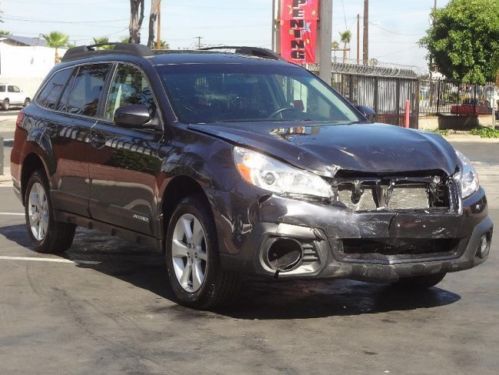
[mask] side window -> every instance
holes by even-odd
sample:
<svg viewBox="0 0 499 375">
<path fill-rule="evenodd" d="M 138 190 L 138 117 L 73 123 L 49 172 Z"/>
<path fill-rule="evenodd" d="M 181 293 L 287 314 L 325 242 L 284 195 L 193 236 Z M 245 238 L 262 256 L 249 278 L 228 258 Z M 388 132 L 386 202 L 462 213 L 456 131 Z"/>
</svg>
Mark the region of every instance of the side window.
<svg viewBox="0 0 499 375">
<path fill-rule="evenodd" d="M 99 103 L 107 76 L 110 71 L 110 64 L 96 64 L 94 65 L 87 65 L 81 66 L 71 83 L 66 89 L 58 109 L 74 114 L 78 114 L 88 116 L 96 116 Z"/>
<path fill-rule="evenodd" d="M 54 74 L 50 80 L 46 84 L 38 96 L 37 101 L 40 105 L 50 109 L 56 109 L 56 107 L 62 92 L 72 72 L 72 69 L 64 69 Z"/>
<path fill-rule="evenodd" d="M 0 85 L 0 92 L 5 92 L 6 86 L 4 85 Z"/>
<path fill-rule="evenodd" d="M 150 86 L 143 72 L 134 66 L 126 64 L 120 64 L 117 69 L 111 84 L 105 110 L 105 118 L 112 121 L 113 120 L 115 111 L 120 107 L 131 104 L 143 104 L 148 106 L 152 118 L 153 117 L 156 109 L 154 100 Z"/>
<path fill-rule="evenodd" d="M 20 91 L 20 89 L 16 86 L 8 86 L 8 92 L 15 93 L 19 93 Z"/>
</svg>

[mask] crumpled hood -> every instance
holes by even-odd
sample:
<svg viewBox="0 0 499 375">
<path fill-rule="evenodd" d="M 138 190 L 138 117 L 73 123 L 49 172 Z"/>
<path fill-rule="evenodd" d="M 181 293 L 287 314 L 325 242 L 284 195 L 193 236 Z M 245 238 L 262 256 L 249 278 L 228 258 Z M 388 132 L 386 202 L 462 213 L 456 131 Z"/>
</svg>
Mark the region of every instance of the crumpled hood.
<svg viewBox="0 0 499 375">
<path fill-rule="evenodd" d="M 325 176 L 332 176 L 339 169 L 352 171 L 386 173 L 431 170 L 443 170 L 449 175 L 454 173 L 459 164 L 453 147 L 439 135 L 410 130 L 391 125 L 375 124 L 331 125 L 286 125 L 276 122 L 268 123 L 241 123 L 189 125 L 190 129 L 209 134 L 236 144 L 257 150 L 280 159 L 301 168 L 311 170 Z"/>
</svg>

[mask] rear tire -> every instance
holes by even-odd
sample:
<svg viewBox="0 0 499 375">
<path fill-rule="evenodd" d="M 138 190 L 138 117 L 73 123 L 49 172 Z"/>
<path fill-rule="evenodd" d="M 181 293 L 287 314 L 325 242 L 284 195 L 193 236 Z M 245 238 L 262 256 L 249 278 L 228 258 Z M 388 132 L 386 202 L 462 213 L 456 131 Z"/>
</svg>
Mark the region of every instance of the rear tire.
<svg viewBox="0 0 499 375">
<path fill-rule="evenodd" d="M 32 101 L 28 98 L 26 98 L 24 102 L 23 107 L 27 107 L 31 102 Z"/>
<path fill-rule="evenodd" d="M 72 244 L 75 233 L 75 225 L 55 221 L 53 213 L 53 209 L 48 187 L 48 183 L 43 173 L 39 171 L 35 171 L 28 180 L 24 199 L 26 224 L 28 233 L 34 245 L 34 250 L 41 253 L 50 253 L 57 254 L 62 253 L 68 249 Z"/>
<path fill-rule="evenodd" d="M 9 99 L 4 99 L 3 103 L 2 101 L 2 106 L 3 110 L 8 111 L 10 107 L 10 103 Z"/>
<path fill-rule="evenodd" d="M 183 199 L 178 205 L 173 213 L 167 229 L 165 245 L 166 264 L 170 283 L 177 300 L 180 304 L 199 309 L 208 309 L 227 304 L 238 291 L 240 284 L 239 278 L 236 273 L 223 270 L 220 264 L 215 226 L 209 206 L 201 196 L 195 195 Z"/>
<path fill-rule="evenodd" d="M 428 289 L 436 285 L 442 281 L 446 275 L 446 273 L 439 273 L 439 274 L 402 278 L 393 284 L 394 286 L 407 289 Z"/>
</svg>

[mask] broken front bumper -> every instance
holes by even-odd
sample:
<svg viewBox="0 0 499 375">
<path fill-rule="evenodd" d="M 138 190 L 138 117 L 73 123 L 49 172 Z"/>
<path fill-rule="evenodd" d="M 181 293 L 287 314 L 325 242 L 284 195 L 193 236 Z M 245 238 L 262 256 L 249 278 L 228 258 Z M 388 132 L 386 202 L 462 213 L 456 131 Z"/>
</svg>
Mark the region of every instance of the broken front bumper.
<svg viewBox="0 0 499 375">
<path fill-rule="evenodd" d="M 473 267 L 485 261 L 489 253 L 480 253 L 481 241 L 485 238 L 490 243 L 494 226 L 488 216 L 485 192 L 481 188 L 477 193 L 462 202 L 460 213 L 419 211 L 389 212 L 370 212 L 358 213 L 343 208 L 272 196 L 251 205 L 230 194 L 223 197 L 218 208 L 228 203 L 228 211 L 215 213 L 220 242 L 222 263 L 226 267 L 264 276 L 278 276 L 282 278 L 347 278 L 377 281 L 395 281 L 399 278 L 463 270 Z M 278 239 L 290 239 L 300 244 L 302 251 L 301 259 L 291 268 L 277 273 L 268 260 L 269 249 Z M 243 205 L 247 208 L 245 215 L 240 214 Z"/>
</svg>

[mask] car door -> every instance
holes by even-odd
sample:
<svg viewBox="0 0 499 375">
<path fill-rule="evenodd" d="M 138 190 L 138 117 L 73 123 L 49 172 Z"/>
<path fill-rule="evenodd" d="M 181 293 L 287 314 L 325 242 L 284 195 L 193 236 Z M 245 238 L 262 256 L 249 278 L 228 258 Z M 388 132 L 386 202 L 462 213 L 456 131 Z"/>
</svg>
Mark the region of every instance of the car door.
<svg viewBox="0 0 499 375">
<path fill-rule="evenodd" d="M 56 168 L 52 184 L 53 188 L 52 195 L 56 207 L 60 210 L 88 217 L 89 213 L 88 204 L 90 196 L 90 186 L 88 164 L 89 154 L 96 151 L 90 144 L 89 136 L 91 127 L 98 122 L 98 109 L 104 99 L 104 87 L 112 69 L 112 64 L 89 64 L 59 72 L 61 81 L 51 80 L 40 93 L 37 103 L 48 109 L 43 116 L 46 132 L 50 137 Z M 69 82 L 63 86 L 65 90 L 58 89 L 62 81 L 69 78 Z"/>
<path fill-rule="evenodd" d="M 139 67 L 126 63 L 118 63 L 109 87 L 107 100 L 104 109 L 104 121 L 96 124 L 92 129 L 91 137 L 93 146 L 97 152 L 93 154 L 89 167 L 91 183 L 90 202 L 90 210 L 92 218 L 151 236 L 157 235 L 158 230 L 155 226 L 158 217 L 156 197 L 158 193 L 157 179 L 161 166 L 161 160 L 158 156 L 157 151 L 163 138 L 162 124 L 154 95 L 146 75 Z M 116 125 L 113 120 L 115 111 L 119 108 L 131 104 L 144 104 L 148 106 L 151 116 L 151 120 L 146 128 L 142 127 L 136 129 L 124 128 Z"/>
</svg>

